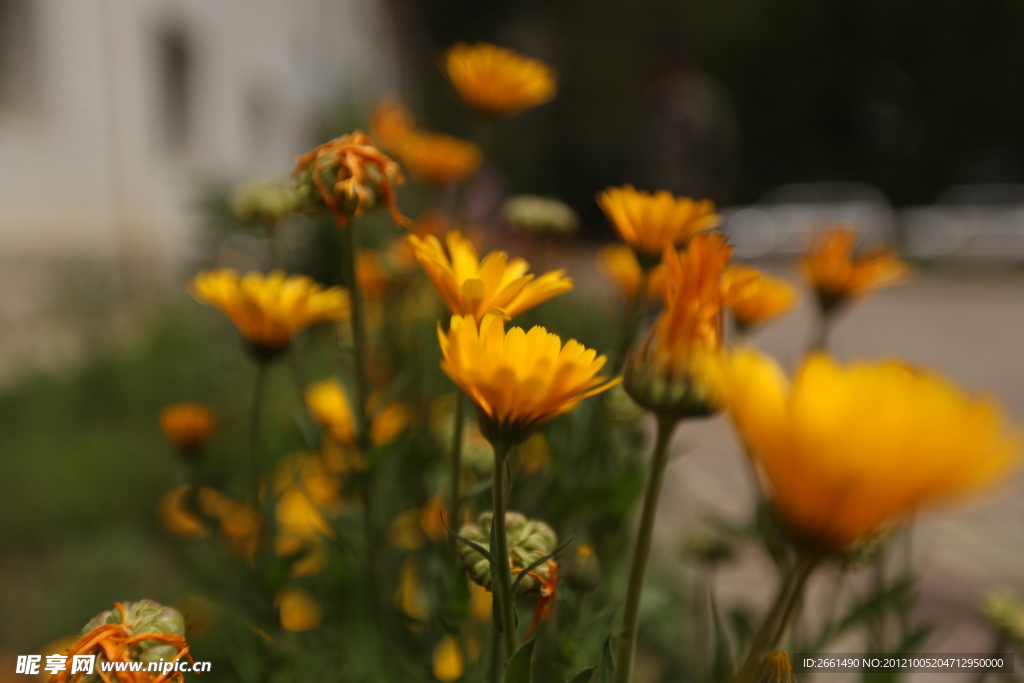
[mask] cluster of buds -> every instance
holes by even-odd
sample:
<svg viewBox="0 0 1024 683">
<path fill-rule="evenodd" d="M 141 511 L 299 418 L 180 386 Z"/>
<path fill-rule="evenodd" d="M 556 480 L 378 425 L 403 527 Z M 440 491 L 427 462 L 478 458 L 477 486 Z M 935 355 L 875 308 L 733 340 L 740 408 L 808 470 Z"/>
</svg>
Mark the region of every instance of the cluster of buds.
<svg viewBox="0 0 1024 683">
<path fill-rule="evenodd" d="M 553 529 L 542 521 L 529 519 L 520 513 L 510 511 L 505 514 L 509 556 L 508 560 L 514 574 L 523 570 L 542 558 L 552 554 L 557 546 L 557 536 Z M 460 551 L 470 577 L 481 586 L 491 589 L 492 585 L 491 567 L 489 562 L 481 553 L 469 546 L 461 545 Z M 550 559 L 529 572 L 519 583 L 516 590 L 517 594 L 525 594 L 538 590 L 556 576 L 557 564 Z M 465 525 L 459 532 L 462 537 L 483 547 L 489 547 L 493 513 L 488 511 L 480 514 L 476 524 Z"/>
</svg>

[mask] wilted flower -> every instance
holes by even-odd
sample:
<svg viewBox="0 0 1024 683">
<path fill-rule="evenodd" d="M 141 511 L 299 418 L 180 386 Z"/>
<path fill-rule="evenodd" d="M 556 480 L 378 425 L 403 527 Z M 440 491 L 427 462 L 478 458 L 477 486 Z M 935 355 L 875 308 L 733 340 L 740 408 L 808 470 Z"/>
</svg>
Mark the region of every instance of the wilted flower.
<svg viewBox="0 0 1024 683">
<path fill-rule="evenodd" d="M 728 267 L 723 276 L 726 303 L 739 329 L 744 330 L 756 327 L 790 310 L 795 304 L 798 298 L 796 289 L 784 280 L 777 278 L 751 267 L 739 264 Z"/>
<path fill-rule="evenodd" d="M 465 181 L 476 173 L 482 162 L 482 152 L 476 144 L 450 135 L 421 131 L 408 131 L 398 144 L 394 151 L 412 175 L 426 183 L 443 186 Z"/>
<path fill-rule="evenodd" d="M 859 256 L 853 256 L 858 235 L 856 230 L 839 225 L 824 228 L 814 234 L 808 253 L 802 260 L 803 275 L 816 291 L 821 309 L 826 312 L 830 312 L 852 298 L 864 296 L 877 289 L 891 286 L 903 282 L 907 275 L 907 266 L 893 251 L 880 246 Z"/>
<path fill-rule="evenodd" d="M 551 527 L 539 520 L 532 520 L 517 512 L 507 511 L 505 515 L 509 557 L 508 561 L 514 578 L 534 562 L 554 552 L 557 546 L 557 535 Z M 475 582 L 488 589 L 492 588 L 491 567 L 487 559 L 474 549 L 461 543 L 458 550 L 466 564 L 469 575 Z M 493 513 L 487 510 L 479 515 L 476 523 L 464 526 L 459 530 L 459 535 L 485 548 L 489 546 Z M 557 565 L 549 559 L 524 577 L 517 588 L 517 594 L 524 594 L 542 589 L 542 583 L 556 576 Z"/>
<path fill-rule="evenodd" d="M 99 672 L 105 663 L 174 661 L 183 658 L 192 661 L 185 635 L 185 624 L 180 612 L 150 600 L 143 600 L 138 602 L 115 603 L 115 609 L 103 612 L 88 622 L 82 630 L 82 636 L 67 652 L 68 660 L 77 655 L 96 655 L 95 671 Z M 152 683 L 167 681 L 183 683 L 184 677 L 181 672 L 173 672 L 168 675 L 161 672 L 129 671 L 116 673 L 108 680 L 126 683 Z M 83 683 L 96 677 L 81 671 L 71 675 L 69 666 L 62 671 L 50 676 L 50 683 Z"/>
<path fill-rule="evenodd" d="M 644 273 L 633 249 L 627 245 L 616 244 L 603 246 L 598 252 L 598 263 L 602 272 L 615 282 L 625 299 L 630 302 L 634 301 L 644 279 Z M 646 300 L 653 301 L 663 296 L 665 268 L 662 263 L 647 271 L 647 277 L 644 296 Z"/>
<path fill-rule="evenodd" d="M 900 522 L 922 508 L 981 490 L 1004 478 L 1017 463 L 1021 435 L 1008 431 L 1002 411 L 995 401 L 972 399 L 939 377 L 893 362 L 876 364 L 860 363 L 844 368 L 822 354 L 809 356 L 790 384 L 773 360 L 746 348 L 730 354 L 719 362 L 713 383 L 755 461 L 765 473 L 779 517 L 799 542 L 819 552 L 840 553 L 888 522 Z"/>
<path fill-rule="evenodd" d="M 660 191 L 653 194 L 637 190 L 631 185 L 607 188 L 596 200 L 622 240 L 637 250 L 646 261 L 644 267 L 653 267 L 666 244 L 681 245 L 694 234 L 715 229 L 721 222 L 721 216 L 715 212 L 715 204 L 709 200 L 696 201 L 685 197 L 675 197 L 667 191 Z"/>
<path fill-rule="evenodd" d="M 579 217 L 572 208 L 557 198 L 524 194 L 510 198 L 503 203 L 501 210 L 502 218 L 511 225 L 525 232 L 538 236 L 566 236 L 575 232 L 579 224 Z"/>
<path fill-rule="evenodd" d="M 308 592 L 300 588 L 285 585 L 277 594 L 275 603 L 279 611 L 279 617 L 282 628 L 288 631 L 297 632 L 309 631 L 318 627 L 322 619 L 321 609 L 317 600 Z"/>
<path fill-rule="evenodd" d="M 557 85 L 557 76 L 555 71 L 542 62 L 522 55 L 512 50 L 484 43 L 473 45 L 461 43 L 450 48 L 443 58 L 443 70 L 464 101 L 471 106 L 492 114 L 503 115 L 514 114 L 547 102 L 555 96 Z"/>
<path fill-rule="evenodd" d="M 705 233 L 692 238 L 685 249 L 678 252 L 670 246 L 666 246 L 663 260 L 666 267 L 665 309 L 638 347 L 629 353 L 626 364 L 624 385 L 628 393 L 642 406 L 656 413 L 678 417 L 699 417 L 715 412 L 706 387 L 698 375 L 704 358 L 722 347 L 722 310 L 724 305 L 722 276 L 732 251 L 722 236 L 716 233 Z"/>
<path fill-rule="evenodd" d="M 435 678 L 445 683 L 461 680 L 464 670 L 464 659 L 458 640 L 451 635 L 446 634 L 434 649 L 432 657 L 432 671 Z"/>
<path fill-rule="evenodd" d="M 215 426 L 215 419 L 212 411 L 203 404 L 192 402 L 188 402 L 166 406 L 159 415 L 159 424 L 164 435 L 184 456 L 193 457 L 206 444 Z"/>
<path fill-rule="evenodd" d="M 216 307 L 229 318 L 246 340 L 257 358 L 268 360 L 274 358 L 287 348 L 293 336 L 308 327 L 322 322 L 347 319 L 350 310 L 347 292 L 339 287 L 324 288 L 305 276 L 287 276 L 283 271 L 275 271 L 267 275 L 251 271 L 243 277 L 233 270 L 214 270 L 197 273 L 190 286 L 190 291 L 198 301 Z"/>
<path fill-rule="evenodd" d="M 421 239 L 412 234 L 407 238 L 414 247 L 416 256 L 435 289 L 455 316 L 469 315 L 479 322 L 487 313 L 498 313 L 511 318 L 573 288 L 571 279 L 564 277 L 564 270 L 552 271 L 539 277 L 526 273 L 530 265 L 522 259 L 509 260 L 505 252 L 490 252 L 481 263 L 475 246 L 458 231 L 453 230 L 446 234 L 447 254 L 439 239 L 429 235 Z"/>
<path fill-rule="evenodd" d="M 249 182 L 237 188 L 232 197 L 232 210 L 236 219 L 242 222 L 255 222 L 274 225 L 297 209 L 299 198 L 296 189 L 290 182 L 275 179 Z"/>
<path fill-rule="evenodd" d="M 477 406 L 481 430 L 490 441 L 512 445 L 522 442 L 538 427 L 553 418 L 570 410 L 583 399 L 606 390 L 620 381 L 597 376 L 607 359 L 571 339 L 563 346 L 559 337 L 538 326 L 527 332 L 517 327 L 505 332 L 501 318 L 486 314 L 478 328 L 472 316 L 453 316 L 448 333 L 438 330 L 443 357 L 442 368 L 462 389 Z"/>
<path fill-rule="evenodd" d="M 406 225 L 411 222 L 398 210 L 394 185 L 404 183 L 404 178 L 397 163 L 375 147 L 369 137 L 360 130 L 322 144 L 308 153 L 298 156 L 293 174 L 301 201 L 308 207 L 322 206 L 332 212 L 339 227 L 346 227 L 352 218 L 380 205 L 387 208 L 396 225 Z"/>
</svg>

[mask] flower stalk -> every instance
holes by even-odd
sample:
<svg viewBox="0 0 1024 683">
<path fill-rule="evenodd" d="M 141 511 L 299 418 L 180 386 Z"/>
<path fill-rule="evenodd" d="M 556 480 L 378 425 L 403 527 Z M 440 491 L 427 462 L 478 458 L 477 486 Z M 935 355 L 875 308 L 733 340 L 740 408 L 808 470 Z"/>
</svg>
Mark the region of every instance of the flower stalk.
<svg viewBox="0 0 1024 683">
<path fill-rule="evenodd" d="M 506 664 L 516 649 L 514 597 L 511 593 L 511 576 L 506 524 L 507 457 L 509 447 L 507 443 L 498 441 L 493 443 L 494 449 L 494 469 L 492 489 L 492 504 L 493 510 L 492 529 L 491 566 L 493 594 L 500 618 L 502 640 L 504 644 L 504 660 Z"/>
<path fill-rule="evenodd" d="M 260 467 L 259 462 L 259 427 L 262 415 L 263 397 L 265 388 L 268 362 L 257 360 L 256 365 L 256 374 L 250 418 L 249 448 L 251 499 L 252 504 L 257 507 L 259 503 Z"/>
<path fill-rule="evenodd" d="M 344 238 L 343 253 L 343 276 L 348 286 L 351 311 L 351 322 L 354 368 L 354 380 L 356 395 L 354 410 L 357 432 L 357 443 L 361 449 L 365 448 L 369 440 L 366 410 L 369 393 L 369 387 L 365 365 L 366 333 L 362 294 L 356 274 L 355 261 L 356 249 L 353 229 L 351 225 L 339 229 Z"/>
<path fill-rule="evenodd" d="M 799 603 L 807 580 L 819 563 L 821 558 L 811 555 L 801 555 L 788 573 L 780 588 L 779 592 L 773 605 L 757 633 L 746 659 L 733 683 L 752 683 L 767 653 L 776 647 L 793 615 L 795 606 Z"/>
<path fill-rule="evenodd" d="M 453 428 L 452 447 L 450 459 L 450 524 L 456 527 L 459 523 L 459 516 L 461 501 L 461 480 L 463 433 L 464 428 L 466 399 L 461 391 L 457 391 L 455 397 L 455 410 L 453 420 Z"/>
<path fill-rule="evenodd" d="M 622 634 L 619 640 L 615 683 L 631 683 L 637 642 L 640 600 L 642 595 L 644 577 L 651 547 L 657 505 L 668 460 L 668 446 L 680 419 L 674 417 L 658 416 L 657 435 L 645 492 L 639 528 L 633 554 L 624 609 Z"/>
</svg>

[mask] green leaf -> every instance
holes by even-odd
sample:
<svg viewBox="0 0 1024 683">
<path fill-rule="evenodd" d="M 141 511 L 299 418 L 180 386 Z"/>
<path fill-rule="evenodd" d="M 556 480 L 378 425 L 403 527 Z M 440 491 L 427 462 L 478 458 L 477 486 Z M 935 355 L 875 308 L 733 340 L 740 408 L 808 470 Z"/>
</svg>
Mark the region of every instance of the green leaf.
<svg viewBox="0 0 1024 683">
<path fill-rule="evenodd" d="M 614 683 L 615 675 L 615 666 L 611 646 L 611 637 L 609 636 L 605 641 L 602 650 L 601 658 L 598 666 L 591 679 L 591 683 Z"/>
<path fill-rule="evenodd" d="M 507 666 L 503 680 L 504 683 L 531 683 L 532 658 L 536 640 L 535 638 L 531 638 L 528 642 L 521 646 L 512 656 Z"/>
<path fill-rule="evenodd" d="M 567 683 L 589 683 L 592 677 L 596 667 L 592 666 L 581 671 L 565 682 Z"/>
</svg>

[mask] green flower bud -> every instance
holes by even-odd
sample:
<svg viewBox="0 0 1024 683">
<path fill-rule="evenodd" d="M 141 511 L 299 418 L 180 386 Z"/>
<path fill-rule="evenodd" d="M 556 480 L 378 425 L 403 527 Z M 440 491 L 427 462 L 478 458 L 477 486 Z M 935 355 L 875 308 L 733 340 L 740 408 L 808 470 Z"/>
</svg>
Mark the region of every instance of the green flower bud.
<svg viewBox="0 0 1024 683">
<path fill-rule="evenodd" d="M 687 538 L 684 547 L 684 554 L 702 563 L 712 566 L 730 560 L 734 554 L 734 549 L 730 544 L 719 538 L 707 535 L 694 535 Z"/>
<path fill-rule="evenodd" d="M 569 562 L 565 575 L 565 580 L 573 589 L 583 593 L 589 593 L 598 587 L 602 578 L 602 573 L 600 563 L 592 546 L 585 544 L 577 546 Z"/>
<path fill-rule="evenodd" d="M 634 351 L 630 353 L 626 363 L 623 386 L 627 394 L 640 406 L 658 415 L 680 419 L 712 416 L 719 411 L 712 399 L 710 392 L 706 386 L 685 373 L 677 376 L 666 376 L 664 369 L 649 361 L 641 354 Z"/>
<path fill-rule="evenodd" d="M 522 570 L 543 557 L 551 554 L 557 546 L 557 536 L 552 528 L 542 521 L 529 519 L 520 513 L 508 511 L 505 518 L 509 552 L 509 560 L 514 578 Z M 477 583 L 491 589 L 491 577 L 490 564 L 485 557 L 471 547 L 461 544 L 460 551 L 470 577 Z M 485 548 L 489 548 L 493 513 L 488 511 L 480 514 L 476 524 L 466 525 L 459 532 L 461 536 Z M 540 585 L 535 577 L 528 575 L 518 585 L 517 594 L 524 594 L 539 589 Z M 546 580 L 551 578 L 556 568 L 553 562 L 549 561 L 530 571 Z"/>
<path fill-rule="evenodd" d="M 566 236 L 572 234 L 578 228 L 579 219 L 575 211 L 563 202 L 554 198 L 525 194 L 510 198 L 502 206 L 501 213 L 504 220 L 520 230 L 539 236 Z"/>
<path fill-rule="evenodd" d="M 297 191 L 290 183 L 280 180 L 264 180 L 251 182 L 237 188 L 232 197 L 232 210 L 237 220 L 247 223 L 256 223 L 275 224 L 298 208 L 299 197 Z"/>
<path fill-rule="evenodd" d="M 184 618 L 177 610 L 162 605 L 152 600 L 144 600 L 137 602 L 128 602 L 122 603 L 125 610 L 124 626 L 131 635 L 154 634 L 164 634 L 184 636 L 186 629 Z M 177 648 L 154 640 L 146 640 L 138 643 L 131 657 L 138 661 L 158 661 L 162 659 L 171 659 L 178 654 Z M 81 631 L 83 635 L 105 624 L 121 624 L 121 613 L 116 609 L 102 612 L 87 623 Z"/>
<path fill-rule="evenodd" d="M 982 607 L 982 612 L 986 618 L 993 626 L 1009 635 L 1018 642 L 1024 642 L 1024 602 L 1019 595 L 1007 590 L 1000 590 L 991 593 L 985 597 Z"/>
</svg>

